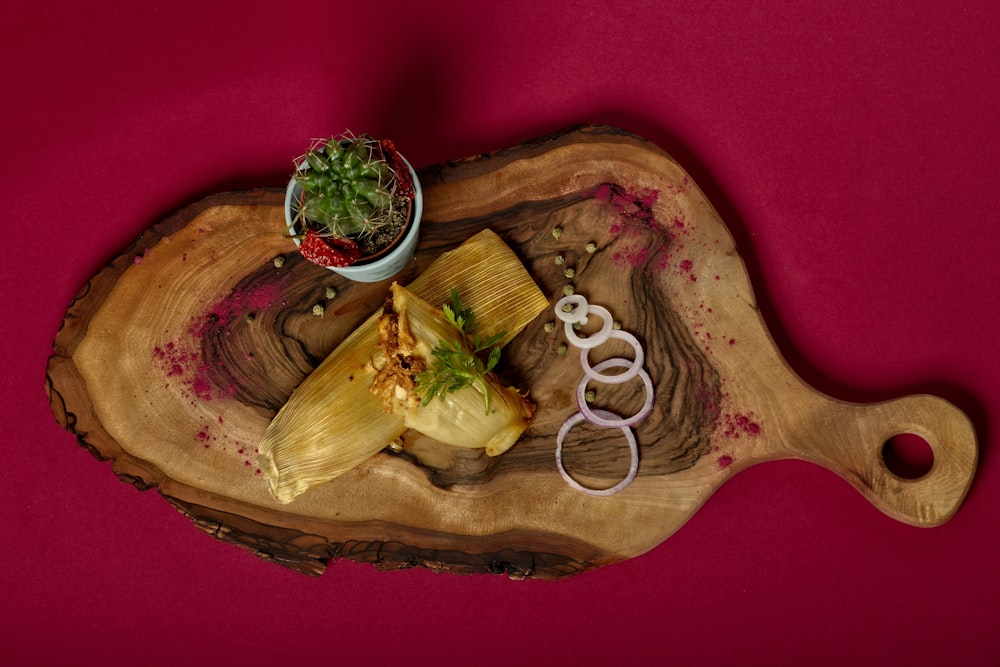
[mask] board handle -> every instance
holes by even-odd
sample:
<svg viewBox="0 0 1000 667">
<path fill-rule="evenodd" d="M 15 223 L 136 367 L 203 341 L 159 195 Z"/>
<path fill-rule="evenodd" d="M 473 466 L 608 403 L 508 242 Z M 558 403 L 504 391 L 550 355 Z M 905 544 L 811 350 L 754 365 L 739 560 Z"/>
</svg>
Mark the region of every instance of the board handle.
<svg viewBox="0 0 1000 667">
<path fill-rule="evenodd" d="M 966 415 L 951 403 L 936 396 L 914 395 L 879 403 L 862 405 L 829 401 L 818 412 L 814 425 L 816 437 L 801 447 L 800 455 L 839 474 L 883 512 L 899 521 L 916 526 L 929 527 L 940 525 L 952 517 L 963 501 L 971 485 L 977 464 L 978 450 L 974 427 Z M 905 435 L 917 436 L 927 444 L 934 459 L 925 473 L 913 478 L 894 473 L 887 461 L 887 452 L 895 438 Z"/>
</svg>

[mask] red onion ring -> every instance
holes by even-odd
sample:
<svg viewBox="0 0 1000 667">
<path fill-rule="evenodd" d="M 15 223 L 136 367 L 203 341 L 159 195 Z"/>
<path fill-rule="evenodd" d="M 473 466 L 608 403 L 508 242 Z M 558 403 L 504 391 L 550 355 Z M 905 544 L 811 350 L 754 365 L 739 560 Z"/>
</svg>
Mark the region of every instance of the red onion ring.
<svg viewBox="0 0 1000 667">
<path fill-rule="evenodd" d="M 593 313 L 601 317 L 603 321 L 601 329 L 585 338 L 577 335 L 573 329 L 573 323 L 567 321 L 564 326 L 565 337 L 575 346 L 582 349 L 591 349 L 599 345 L 608 340 L 611 332 L 613 323 L 611 314 L 606 308 L 590 304 L 587 307 L 587 316 Z"/>
<path fill-rule="evenodd" d="M 585 399 L 585 392 L 589 378 L 585 376 L 578 385 L 577 392 L 577 401 L 580 411 L 589 422 L 596 425 L 608 427 L 630 427 L 645 418 L 652 409 L 653 401 L 653 387 L 650 377 L 646 371 L 640 368 L 635 372 L 642 380 L 646 390 L 646 396 L 643 406 L 633 416 L 625 418 L 620 417 L 613 419 L 602 417 L 599 413 L 607 411 L 591 409 Z M 612 367 L 633 367 L 633 361 L 619 358 L 613 358 L 594 365 L 593 370 L 599 372 Z"/>
<path fill-rule="evenodd" d="M 635 377 L 642 368 L 644 361 L 644 354 L 643 349 L 636 337 L 627 331 L 612 330 L 607 337 L 623 340 L 632 346 L 634 350 L 634 358 L 627 370 L 615 375 L 608 375 L 598 372 L 589 365 L 589 349 L 581 349 L 580 362 L 586 376 L 593 380 L 609 384 L 618 384 L 623 383 Z"/>
<path fill-rule="evenodd" d="M 584 493 L 595 496 L 609 496 L 619 492 L 629 485 L 636 477 L 638 466 L 638 446 L 634 435 L 628 427 L 622 426 L 620 429 L 628 442 L 630 454 L 630 464 L 629 471 L 625 478 L 612 487 L 605 489 L 595 489 L 584 486 L 571 477 L 564 467 L 562 456 L 563 443 L 566 435 L 574 426 L 587 419 L 581 411 L 571 416 L 564 422 L 557 435 L 556 461 L 559 472 L 565 481 L 573 488 Z M 594 410 L 605 418 L 618 417 L 615 413 L 604 410 Z"/>
<path fill-rule="evenodd" d="M 584 296 L 575 294 L 561 298 L 555 305 L 555 313 L 557 318 L 562 321 L 569 324 L 586 323 L 589 304 Z M 567 313 L 563 310 L 566 305 L 573 305 L 575 309 Z"/>
</svg>

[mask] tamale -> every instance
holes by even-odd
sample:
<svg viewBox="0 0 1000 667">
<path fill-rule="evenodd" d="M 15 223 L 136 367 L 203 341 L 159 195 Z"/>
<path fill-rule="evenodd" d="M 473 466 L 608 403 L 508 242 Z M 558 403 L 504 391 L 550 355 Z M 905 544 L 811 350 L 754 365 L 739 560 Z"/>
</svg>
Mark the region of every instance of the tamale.
<svg viewBox="0 0 1000 667">
<path fill-rule="evenodd" d="M 380 353 L 377 325 L 382 312 L 380 308 L 329 354 L 311 374 L 297 387 L 269 425 L 258 447 L 258 463 L 275 500 L 287 504 L 308 489 L 337 477 L 379 452 L 407 429 L 402 416 L 383 411 L 380 398 L 369 391 Z M 498 344 L 505 345 L 548 306 L 547 300 L 512 250 L 493 232 L 486 229 L 438 258 L 406 288 L 429 303 L 445 303 L 453 288 L 460 293 L 465 304 L 476 312 L 484 336 L 507 332 Z"/>
<path fill-rule="evenodd" d="M 439 362 L 435 358 L 441 348 L 454 349 L 457 354 L 471 360 L 475 354 L 464 332 L 446 319 L 441 309 L 421 299 L 406 288 L 394 283 L 379 322 L 379 336 L 383 351 L 382 364 L 373 380 L 371 391 L 382 397 L 383 408 L 388 412 L 402 416 L 405 426 L 446 444 L 468 448 L 483 448 L 489 457 L 501 454 L 512 446 L 527 427 L 536 407 L 514 387 L 505 387 L 494 372 L 480 372 L 474 381 L 464 378 L 468 384 L 437 397 L 422 395 L 420 382 Z"/>
</svg>

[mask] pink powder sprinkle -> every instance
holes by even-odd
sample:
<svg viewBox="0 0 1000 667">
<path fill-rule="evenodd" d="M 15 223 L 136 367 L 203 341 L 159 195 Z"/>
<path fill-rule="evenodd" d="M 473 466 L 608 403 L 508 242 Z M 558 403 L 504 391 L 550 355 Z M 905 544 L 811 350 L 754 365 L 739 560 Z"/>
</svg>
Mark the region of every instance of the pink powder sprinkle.
<svg viewBox="0 0 1000 667">
<path fill-rule="evenodd" d="M 154 347 L 151 355 L 153 363 L 167 378 L 164 389 L 178 393 L 193 407 L 197 408 L 210 401 L 235 396 L 239 388 L 237 381 L 230 377 L 223 361 L 212 361 L 203 355 L 207 339 L 209 345 L 233 333 L 230 324 L 244 321 L 249 314 L 272 307 L 281 301 L 281 283 L 267 283 L 236 289 L 192 318 L 176 339 Z M 219 414 L 203 424 L 192 436 L 192 445 L 229 453 L 236 452 L 243 459 L 243 467 L 257 475 L 262 473 L 255 465 L 256 447 L 234 441 L 227 429 L 213 433 L 214 424 L 224 425 L 227 421 L 223 415 Z"/>
<path fill-rule="evenodd" d="M 647 228 L 654 228 L 658 226 L 652 209 L 659 198 L 659 192 L 654 189 L 646 189 L 639 191 L 632 191 L 618 184 L 604 183 L 587 193 L 598 201 L 610 204 L 619 218 L 612 226 L 610 231 L 614 234 L 624 233 L 630 227 Z"/>
<path fill-rule="evenodd" d="M 637 268 L 643 265 L 649 259 L 650 250 L 648 246 L 643 246 L 637 249 L 635 248 L 627 248 L 621 251 L 617 251 L 612 255 L 618 265 L 627 264 L 633 268 Z"/>
<path fill-rule="evenodd" d="M 670 255 L 683 251 L 685 246 L 683 238 L 690 235 L 689 226 L 682 213 L 678 214 L 666 225 L 661 225 L 656 218 L 654 208 L 660 198 L 661 192 L 652 188 L 632 189 L 618 183 L 603 183 L 588 193 L 596 200 L 610 205 L 616 216 L 608 229 L 611 234 L 621 239 L 636 239 L 611 255 L 617 266 L 623 269 L 636 269 L 653 263 L 659 272 L 670 271 L 691 283 L 698 282 L 698 276 L 692 272 L 693 262 L 689 258 L 675 265 Z M 668 186 L 665 191 L 669 195 L 679 195 L 686 187 L 686 183 L 682 186 Z"/>
<path fill-rule="evenodd" d="M 221 329 L 226 327 L 235 320 L 260 310 L 273 306 L 281 298 L 281 287 L 277 284 L 267 284 L 254 287 L 236 290 L 209 309 L 201 321 L 194 321 L 189 328 L 189 333 L 196 337 L 202 337 L 214 329 Z"/>
<path fill-rule="evenodd" d="M 714 419 L 718 417 L 720 409 L 716 392 L 706 383 L 702 380 L 697 394 L 698 398 L 704 408 L 710 417 Z"/>
<path fill-rule="evenodd" d="M 639 268 L 655 258 L 659 269 L 665 269 L 669 264 L 665 254 L 675 235 L 667 231 L 658 223 L 653 209 L 659 198 L 659 191 L 652 189 L 631 190 L 619 184 L 605 183 L 598 186 L 588 193 L 598 201 L 609 204 L 617 216 L 609 228 L 611 234 L 618 237 L 634 237 L 637 242 L 629 245 L 614 253 L 613 259 L 620 268 Z M 673 225 L 683 228 L 683 222 L 676 220 Z M 651 243 L 648 236 L 651 231 L 655 235 Z"/>
<path fill-rule="evenodd" d="M 197 397 L 203 400 L 212 400 L 212 384 L 206 377 L 194 377 L 190 384 L 192 390 Z"/>
<path fill-rule="evenodd" d="M 739 439 L 743 436 L 751 437 L 755 437 L 761 434 L 762 430 L 761 426 L 755 419 L 753 413 L 742 414 L 736 413 L 734 414 L 726 414 L 723 419 L 723 435 L 728 438 Z"/>
<path fill-rule="evenodd" d="M 200 342 L 202 338 L 230 335 L 229 325 L 236 321 L 244 319 L 248 314 L 270 307 L 281 298 L 281 286 L 275 283 L 237 289 L 204 311 L 202 315 L 192 318 L 187 328 L 187 334 L 195 340 L 190 343 L 183 339 L 153 348 L 153 357 L 162 371 L 170 378 L 179 379 L 183 387 L 183 395 L 194 403 L 230 397 L 236 394 L 238 388 L 234 382 L 224 383 L 225 373 L 211 367 L 202 360 Z"/>
<path fill-rule="evenodd" d="M 723 455 L 718 458 L 718 463 L 719 467 L 724 469 L 729 467 L 734 461 L 733 457 L 729 455 Z"/>
</svg>

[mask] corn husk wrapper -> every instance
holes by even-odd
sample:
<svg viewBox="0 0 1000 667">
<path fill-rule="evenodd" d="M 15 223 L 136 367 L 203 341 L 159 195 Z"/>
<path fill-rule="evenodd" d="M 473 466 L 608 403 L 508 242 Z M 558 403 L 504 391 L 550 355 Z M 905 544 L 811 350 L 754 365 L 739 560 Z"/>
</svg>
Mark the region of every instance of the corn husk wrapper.
<svg viewBox="0 0 1000 667">
<path fill-rule="evenodd" d="M 470 385 L 444 395 L 426 399 L 419 392 L 419 372 L 434 366 L 433 349 L 443 341 L 461 346 L 467 353 L 472 354 L 466 335 L 445 318 L 441 309 L 420 298 L 403 286 L 392 284 L 391 294 L 378 325 L 383 352 L 379 370 L 370 389 L 381 396 L 384 410 L 403 417 L 405 426 L 446 444 L 467 448 L 482 448 L 489 457 L 499 455 L 514 445 L 531 421 L 536 406 L 515 388 L 505 386 L 494 372 L 484 374 L 482 385 Z"/>
<path fill-rule="evenodd" d="M 380 354 L 377 326 L 381 309 L 359 326 L 300 384 L 269 425 L 258 447 L 258 464 L 275 500 L 287 504 L 309 489 L 337 477 L 373 456 L 402 434 L 407 428 L 403 416 L 385 412 L 380 397 L 369 391 L 376 371 L 372 364 Z M 432 304 L 447 303 L 452 288 L 458 291 L 464 304 L 475 312 L 483 336 L 507 332 L 499 344 L 504 346 L 548 306 L 547 300 L 512 250 L 493 232 L 486 229 L 453 250 L 443 254 L 407 287 L 410 291 Z"/>
</svg>

